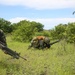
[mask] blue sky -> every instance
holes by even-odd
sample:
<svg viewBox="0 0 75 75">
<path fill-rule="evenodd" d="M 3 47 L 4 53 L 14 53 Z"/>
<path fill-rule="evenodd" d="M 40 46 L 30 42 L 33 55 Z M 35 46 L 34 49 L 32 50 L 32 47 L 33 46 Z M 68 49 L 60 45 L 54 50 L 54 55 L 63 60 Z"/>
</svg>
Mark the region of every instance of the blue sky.
<svg viewBox="0 0 75 75">
<path fill-rule="evenodd" d="M 42 23 L 44 25 L 44 29 L 50 29 L 55 28 L 53 27 L 61 23 L 63 24 L 67 24 L 69 22 L 75 22 L 75 13 L 73 16 L 72 12 L 73 13 L 74 10 L 75 12 L 75 0 L 2 0 L 2 1 L 0 0 L 0 18 L 3 18 L 13 23 L 16 23 L 20 21 L 25 19 L 26 20 L 34 21 Z"/>
</svg>

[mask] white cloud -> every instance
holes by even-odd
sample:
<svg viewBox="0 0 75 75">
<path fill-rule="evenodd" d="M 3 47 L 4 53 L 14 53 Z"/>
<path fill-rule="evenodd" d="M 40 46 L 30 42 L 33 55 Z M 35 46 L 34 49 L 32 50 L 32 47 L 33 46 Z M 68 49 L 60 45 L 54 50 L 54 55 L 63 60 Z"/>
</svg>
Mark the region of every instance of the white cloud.
<svg viewBox="0 0 75 75">
<path fill-rule="evenodd" d="M 54 9 L 67 8 L 75 8 L 75 0 L 0 0 L 0 4 L 9 5 L 18 5 L 25 6 L 30 8 L 39 9 Z"/>
<path fill-rule="evenodd" d="M 44 29 L 50 29 L 55 27 L 53 26 L 55 26 L 61 23 L 64 24 L 66 24 L 70 22 L 75 22 L 75 18 L 47 18 L 43 19 L 45 18 L 39 19 L 40 18 L 36 19 L 38 18 L 33 19 L 20 17 L 16 17 L 18 18 L 13 18 L 9 20 L 10 22 L 15 23 L 16 23 L 22 20 L 26 20 L 39 22 L 43 24 L 44 25 Z"/>
</svg>

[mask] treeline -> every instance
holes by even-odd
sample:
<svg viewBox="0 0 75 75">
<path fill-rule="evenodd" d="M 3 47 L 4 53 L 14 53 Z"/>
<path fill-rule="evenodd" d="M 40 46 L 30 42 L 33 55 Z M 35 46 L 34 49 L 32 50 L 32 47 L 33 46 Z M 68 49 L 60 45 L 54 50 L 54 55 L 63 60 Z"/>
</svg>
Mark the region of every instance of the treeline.
<svg viewBox="0 0 75 75">
<path fill-rule="evenodd" d="M 56 39 L 54 38 L 61 39 L 66 39 L 64 40 L 70 43 L 75 43 L 75 22 L 73 23 L 64 24 L 60 24 L 56 26 L 55 27 L 55 28 L 51 30 L 50 31 L 52 38 L 53 38 Z"/>
<path fill-rule="evenodd" d="M 18 41 L 25 42 L 30 41 L 35 34 L 36 32 L 40 32 L 43 31 L 44 24 L 43 26 L 41 23 L 33 21 L 32 22 L 25 20 L 21 21 L 17 23 L 13 23 L 13 24 L 10 22 L 2 18 L 0 18 L 0 29 L 2 29 L 5 33 L 6 34 L 12 34 L 13 38 L 12 36 L 13 39 Z"/>
<path fill-rule="evenodd" d="M 38 22 L 32 21 L 32 22 L 25 20 L 23 20 L 17 23 L 13 23 L 13 24 L 10 22 L 2 18 L 0 18 L 0 29 L 1 29 L 7 34 L 12 34 L 12 39 L 23 42 L 26 42 L 31 40 L 33 36 L 44 35 L 50 37 L 52 39 L 61 39 L 59 40 L 63 39 L 67 40 L 66 41 L 71 43 L 75 43 L 75 22 L 73 23 L 64 24 L 60 24 L 54 27 L 54 29 L 48 30 L 44 30 L 44 25 Z"/>
</svg>

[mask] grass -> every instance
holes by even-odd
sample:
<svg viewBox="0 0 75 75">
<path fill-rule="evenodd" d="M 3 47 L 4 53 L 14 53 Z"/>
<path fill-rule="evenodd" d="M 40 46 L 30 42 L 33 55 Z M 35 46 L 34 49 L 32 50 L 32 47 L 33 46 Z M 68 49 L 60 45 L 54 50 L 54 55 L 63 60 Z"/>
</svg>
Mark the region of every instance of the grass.
<svg viewBox="0 0 75 75">
<path fill-rule="evenodd" d="M 11 56 L 4 54 L 0 49 L 0 75 L 75 75 L 75 50 L 74 50 L 75 48 L 73 44 L 67 44 L 64 40 L 60 42 L 55 44 L 49 49 L 40 50 L 31 48 L 32 49 L 27 50 L 29 43 L 24 43 L 13 41 L 12 42 L 10 35 L 8 38 L 7 36 L 7 41 L 8 47 L 15 51 L 20 52 L 23 57 L 27 58 L 27 61 L 24 60 L 20 58 L 21 59 L 11 59 Z"/>
</svg>

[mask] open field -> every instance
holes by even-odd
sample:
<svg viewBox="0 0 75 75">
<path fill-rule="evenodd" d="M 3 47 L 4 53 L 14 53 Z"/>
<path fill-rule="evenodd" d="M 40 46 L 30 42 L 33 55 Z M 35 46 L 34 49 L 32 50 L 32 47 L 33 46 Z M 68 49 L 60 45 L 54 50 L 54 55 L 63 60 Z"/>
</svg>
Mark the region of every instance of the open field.
<svg viewBox="0 0 75 75">
<path fill-rule="evenodd" d="M 24 43 L 12 41 L 10 35 L 8 38 L 7 36 L 7 41 L 8 47 L 15 51 L 20 52 L 23 57 L 27 58 L 27 61 L 24 60 L 20 58 L 21 59 L 11 59 L 11 56 L 4 54 L 0 49 L 0 75 L 75 75 L 75 48 L 73 44 L 68 44 L 64 41 L 60 41 L 60 42 L 53 45 L 50 49 L 43 49 L 45 50 L 32 49 L 34 48 L 27 50 L 29 43 Z"/>
</svg>

